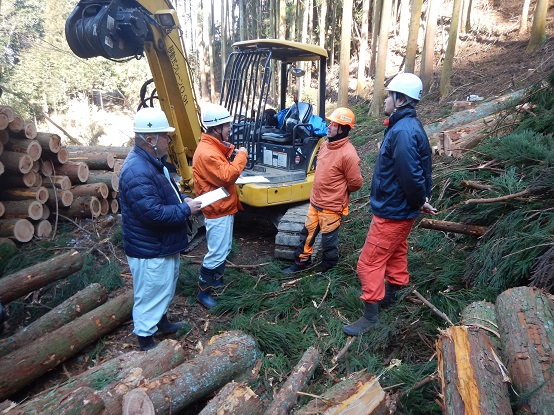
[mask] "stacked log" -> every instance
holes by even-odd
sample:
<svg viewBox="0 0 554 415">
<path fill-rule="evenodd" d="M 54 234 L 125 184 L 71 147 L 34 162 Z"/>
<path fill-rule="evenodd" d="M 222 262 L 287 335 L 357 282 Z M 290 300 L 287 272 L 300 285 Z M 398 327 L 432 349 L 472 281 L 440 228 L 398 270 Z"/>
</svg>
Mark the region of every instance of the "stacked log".
<svg viewBox="0 0 554 415">
<path fill-rule="evenodd" d="M 472 413 L 489 414 L 533 413 L 546 415 L 554 413 L 554 379 L 552 373 L 554 361 L 554 303 L 544 291 L 531 287 L 517 287 L 505 291 L 498 296 L 495 305 L 481 301 L 467 306 L 463 313 L 463 326 L 453 326 L 444 331 L 437 342 L 438 371 L 442 389 L 443 412 L 455 415 Z M 523 397 L 513 409 L 510 403 L 509 388 L 514 389 L 518 396 Z"/>
<path fill-rule="evenodd" d="M 58 216 L 72 218 L 93 218 L 118 212 L 119 204 L 117 200 L 119 183 L 118 179 L 120 167 L 131 148 L 128 147 L 92 146 L 63 146 L 61 137 L 57 134 L 38 131 L 33 123 L 26 122 L 8 106 L 0 106 L 0 206 L 0 235 L 10 238 L 18 242 L 29 242 L 33 237 L 48 238 L 52 231 L 51 221 Z"/>
</svg>

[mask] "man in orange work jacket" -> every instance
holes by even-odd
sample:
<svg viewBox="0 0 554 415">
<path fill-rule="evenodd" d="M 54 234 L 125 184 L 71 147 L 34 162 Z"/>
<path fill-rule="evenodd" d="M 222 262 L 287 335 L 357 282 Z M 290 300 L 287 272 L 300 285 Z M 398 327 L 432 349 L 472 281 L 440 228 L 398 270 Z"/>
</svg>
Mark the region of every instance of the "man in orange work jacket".
<svg viewBox="0 0 554 415">
<path fill-rule="evenodd" d="M 205 104 L 202 108 L 202 122 L 205 129 L 193 158 L 194 189 L 197 197 L 222 186 L 230 195 L 201 209 L 205 218 L 206 236 L 208 251 L 203 260 L 199 275 L 199 291 L 196 298 L 203 305 L 208 308 L 215 306 L 216 302 L 212 295 L 213 289 L 222 285 L 226 259 L 231 250 L 234 219 L 234 214 L 242 209 L 237 193 L 235 182 L 242 172 L 247 162 L 248 156 L 247 150 L 242 146 L 237 152 L 232 162 L 231 157 L 235 151 L 235 147 L 227 141 L 229 136 L 232 117 L 226 108 L 217 104 Z"/>
<path fill-rule="evenodd" d="M 349 141 L 348 134 L 353 127 L 355 119 L 352 111 L 347 108 L 337 108 L 328 118 L 330 122 L 328 129 L 328 141 L 324 142 L 319 150 L 316 169 L 312 191 L 310 197 L 310 204 L 304 227 L 301 233 L 301 240 L 295 252 L 295 263 L 281 272 L 286 275 L 303 270 L 310 264 L 313 247 L 317 235 L 321 232 L 322 236 L 322 273 L 336 265 L 339 257 L 338 246 L 338 233 L 341 222 L 343 216 L 348 215 L 348 207 L 351 193 L 360 189 L 362 185 L 362 178 L 360 170 L 360 160 L 354 147 Z"/>
</svg>

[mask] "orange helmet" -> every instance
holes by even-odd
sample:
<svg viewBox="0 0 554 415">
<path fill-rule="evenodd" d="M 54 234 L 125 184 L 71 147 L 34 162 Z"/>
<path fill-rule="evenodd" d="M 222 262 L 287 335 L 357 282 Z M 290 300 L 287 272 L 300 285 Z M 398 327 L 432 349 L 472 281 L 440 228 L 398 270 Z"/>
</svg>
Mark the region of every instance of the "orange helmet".
<svg viewBox="0 0 554 415">
<path fill-rule="evenodd" d="M 349 109 L 344 107 L 340 107 L 336 109 L 326 118 L 333 122 L 335 122 L 341 125 L 348 125 L 352 130 L 354 127 L 355 117 L 353 112 Z"/>
</svg>

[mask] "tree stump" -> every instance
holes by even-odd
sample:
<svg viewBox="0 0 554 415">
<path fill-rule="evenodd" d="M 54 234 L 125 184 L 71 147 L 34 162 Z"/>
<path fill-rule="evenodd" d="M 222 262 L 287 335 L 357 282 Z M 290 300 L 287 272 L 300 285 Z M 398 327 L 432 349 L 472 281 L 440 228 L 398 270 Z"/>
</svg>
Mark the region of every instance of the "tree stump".
<svg viewBox="0 0 554 415">
<path fill-rule="evenodd" d="M 503 353 L 512 381 L 518 392 L 526 397 L 522 410 L 530 413 L 547 415 L 554 414 L 554 303 L 541 290 L 530 287 L 516 287 L 503 292 L 496 299 L 496 314 L 501 338 L 503 345 Z"/>
</svg>

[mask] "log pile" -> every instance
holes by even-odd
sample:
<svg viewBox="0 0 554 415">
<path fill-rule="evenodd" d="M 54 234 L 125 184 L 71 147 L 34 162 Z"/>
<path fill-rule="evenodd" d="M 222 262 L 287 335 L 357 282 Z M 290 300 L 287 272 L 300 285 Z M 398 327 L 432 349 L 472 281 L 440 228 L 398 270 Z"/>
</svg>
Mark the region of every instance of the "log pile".
<svg viewBox="0 0 554 415">
<path fill-rule="evenodd" d="M 130 150 L 129 147 L 91 146 L 63 146 L 60 135 L 38 131 L 33 123 L 25 122 L 8 106 L 0 106 L 0 236 L 10 238 L 18 242 L 29 242 L 34 237 L 40 238 L 49 237 L 52 231 L 52 224 L 57 216 L 73 218 L 92 218 L 118 212 L 118 175 L 123 161 Z"/>
<path fill-rule="evenodd" d="M 470 304 L 463 312 L 463 326 L 453 326 L 442 332 L 437 343 L 438 371 L 442 389 L 443 412 L 455 415 L 472 413 L 487 414 L 510 414 L 514 413 L 553 414 L 554 410 L 554 303 L 546 293 L 533 287 L 515 287 L 498 295 L 495 306 L 489 303 Z M 510 401 L 510 389 L 514 390 L 520 398 L 516 407 L 512 408 Z"/>
</svg>

